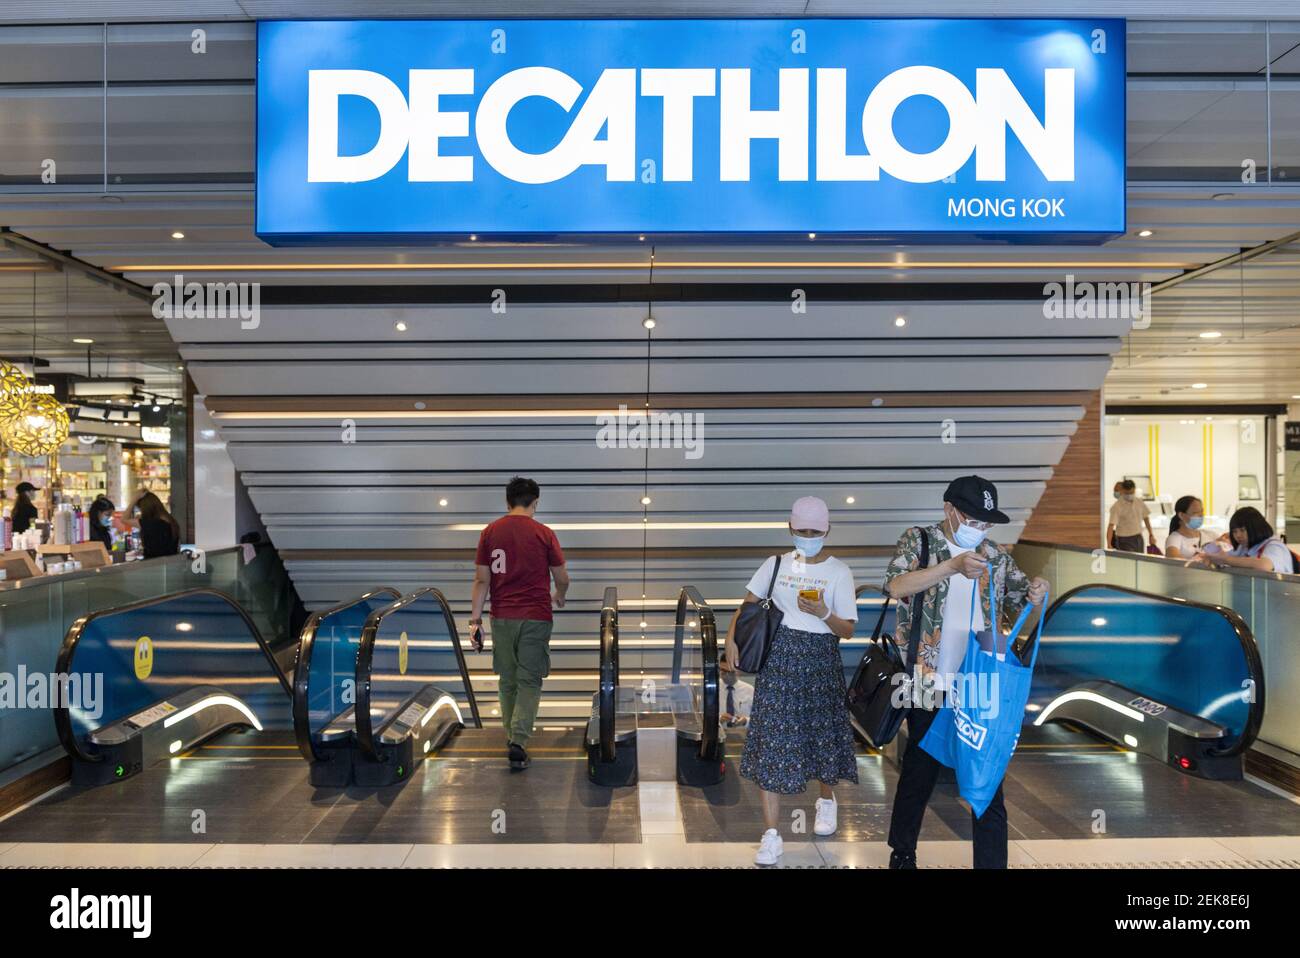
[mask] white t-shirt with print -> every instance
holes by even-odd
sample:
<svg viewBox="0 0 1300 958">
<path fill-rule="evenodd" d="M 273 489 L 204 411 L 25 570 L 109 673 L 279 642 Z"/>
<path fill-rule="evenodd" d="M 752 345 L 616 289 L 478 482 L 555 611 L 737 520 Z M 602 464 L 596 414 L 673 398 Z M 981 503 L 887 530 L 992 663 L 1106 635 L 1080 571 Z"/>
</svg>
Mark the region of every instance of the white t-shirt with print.
<svg viewBox="0 0 1300 958">
<path fill-rule="evenodd" d="M 1292 574 L 1293 570 L 1292 561 L 1292 554 L 1288 546 L 1279 537 L 1274 536 L 1252 548 L 1247 548 L 1239 546 L 1233 550 L 1231 554 L 1237 556 L 1264 557 L 1270 559 L 1273 566 L 1272 571 L 1277 573 Z"/>
<path fill-rule="evenodd" d="M 792 551 L 780 557 L 780 566 L 772 591 L 773 601 L 783 614 L 783 624 L 792 629 L 816 634 L 831 633 L 830 627 L 815 616 L 801 611 L 797 603 L 799 590 L 821 589 L 824 602 L 832 614 L 849 621 L 857 621 L 857 608 L 853 575 L 848 565 L 832 556 L 819 561 L 799 560 L 796 567 L 796 552 Z M 773 558 L 768 558 L 748 582 L 747 590 L 760 599 L 767 595 L 773 569 Z"/>
<path fill-rule="evenodd" d="M 949 577 L 947 594 L 942 612 L 942 627 L 934 680 L 936 688 L 949 689 L 950 679 L 961 672 L 968 645 L 970 630 L 982 631 L 984 627 L 981 602 L 976 598 L 974 602 L 974 612 L 972 625 L 972 597 L 980 582 L 958 573 Z M 951 555 L 955 557 L 971 550 L 958 546 L 944 535 L 944 542 Z"/>
<path fill-rule="evenodd" d="M 1215 537 L 1211 534 L 1207 536 L 1203 530 L 1194 530 L 1184 526 L 1177 530 L 1169 533 L 1165 542 L 1165 552 L 1172 548 L 1178 549 L 1178 554 L 1185 558 L 1193 558 L 1205 542 L 1213 541 Z"/>
</svg>

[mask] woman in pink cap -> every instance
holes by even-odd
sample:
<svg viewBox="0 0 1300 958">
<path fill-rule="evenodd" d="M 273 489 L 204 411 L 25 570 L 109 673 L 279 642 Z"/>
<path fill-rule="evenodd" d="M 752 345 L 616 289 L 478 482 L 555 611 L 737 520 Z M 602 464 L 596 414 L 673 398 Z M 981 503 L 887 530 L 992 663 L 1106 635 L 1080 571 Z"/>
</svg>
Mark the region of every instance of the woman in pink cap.
<svg viewBox="0 0 1300 958">
<path fill-rule="evenodd" d="M 794 543 L 793 551 L 767 559 L 750 580 L 745 602 L 756 602 L 769 594 L 783 616 L 773 646 L 757 678 L 748 732 L 738 770 L 761 788 L 765 827 L 755 862 L 760 865 L 776 865 L 783 853 L 783 840 L 778 829 L 779 795 L 802 795 L 813 778 L 820 782 L 820 796 L 816 802 L 814 833 L 826 837 L 837 829 L 837 808 L 832 786 L 841 780 L 857 783 L 855 748 L 846 705 L 846 688 L 838 641 L 853 635 L 857 612 L 854 581 L 849 566 L 822 550 L 830 525 L 826 502 L 812 496 L 795 501 L 788 524 Z M 733 618 L 727 641 L 727 663 L 738 661 Z"/>
</svg>

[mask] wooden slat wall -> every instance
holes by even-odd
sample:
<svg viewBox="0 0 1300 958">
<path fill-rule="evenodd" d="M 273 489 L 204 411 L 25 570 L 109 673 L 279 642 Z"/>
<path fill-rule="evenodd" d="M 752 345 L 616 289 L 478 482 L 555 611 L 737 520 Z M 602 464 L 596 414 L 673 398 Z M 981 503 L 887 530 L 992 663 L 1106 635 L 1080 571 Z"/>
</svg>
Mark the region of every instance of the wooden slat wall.
<svg viewBox="0 0 1300 958">
<path fill-rule="evenodd" d="M 1085 414 L 1026 526 L 1021 538 L 1052 543 L 1073 545 L 1091 549 L 1102 545 L 1102 530 L 1100 524 L 1101 495 L 1107 490 L 1101 489 L 1102 475 L 1101 421 L 1102 413 L 1101 391 L 1097 390 L 1085 403 Z"/>
</svg>

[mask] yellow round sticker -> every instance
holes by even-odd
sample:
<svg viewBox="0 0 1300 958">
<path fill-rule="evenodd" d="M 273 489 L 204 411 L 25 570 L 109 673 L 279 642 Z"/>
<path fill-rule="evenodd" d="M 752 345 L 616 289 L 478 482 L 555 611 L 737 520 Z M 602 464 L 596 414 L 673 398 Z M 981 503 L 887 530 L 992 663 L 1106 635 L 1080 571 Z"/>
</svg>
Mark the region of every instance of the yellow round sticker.
<svg viewBox="0 0 1300 958">
<path fill-rule="evenodd" d="M 404 675 L 407 671 L 409 658 L 408 643 L 408 635 L 405 630 L 400 634 L 399 643 L 399 673 Z"/>
<path fill-rule="evenodd" d="M 152 641 L 148 636 L 141 636 L 135 644 L 134 657 L 134 669 L 137 679 L 142 681 L 148 679 L 152 671 L 154 655 Z"/>
</svg>

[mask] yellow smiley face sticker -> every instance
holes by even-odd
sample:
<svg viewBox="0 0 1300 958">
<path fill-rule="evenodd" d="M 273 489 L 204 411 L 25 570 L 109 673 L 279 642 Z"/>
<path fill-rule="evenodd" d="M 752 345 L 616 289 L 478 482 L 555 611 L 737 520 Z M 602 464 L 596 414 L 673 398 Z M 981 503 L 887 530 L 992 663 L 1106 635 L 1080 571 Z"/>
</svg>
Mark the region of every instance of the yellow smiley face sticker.
<svg viewBox="0 0 1300 958">
<path fill-rule="evenodd" d="M 142 636 L 135 642 L 134 655 L 134 671 L 137 679 L 142 681 L 148 679 L 152 672 L 154 656 L 152 641 L 148 636 Z"/>
<path fill-rule="evenodd" d="M 408 638 L 407 632 L 403 631 L 400 635 L 399 640 L 398 661 L 399 673 L 404 675 L 407 671 L 409 659 Z"/>
</svg>

